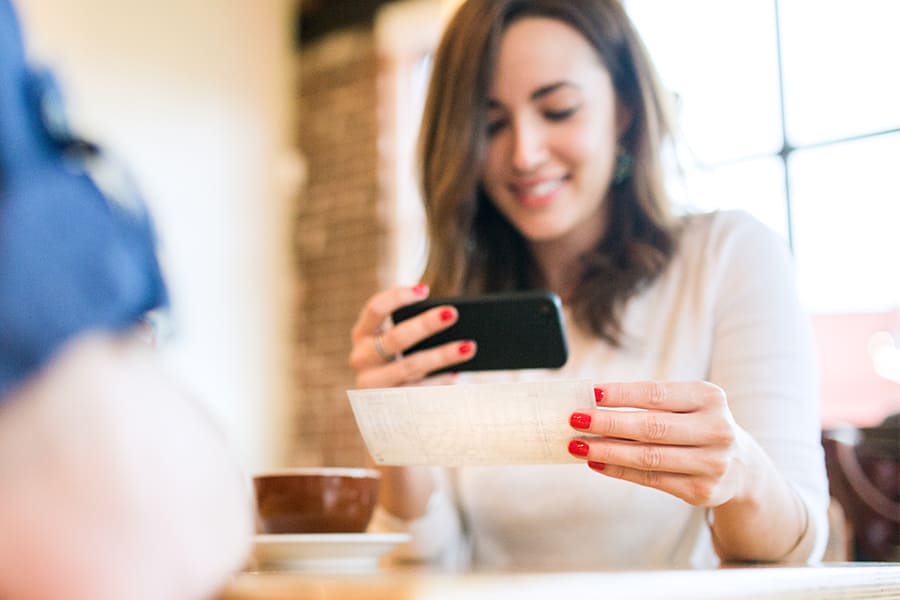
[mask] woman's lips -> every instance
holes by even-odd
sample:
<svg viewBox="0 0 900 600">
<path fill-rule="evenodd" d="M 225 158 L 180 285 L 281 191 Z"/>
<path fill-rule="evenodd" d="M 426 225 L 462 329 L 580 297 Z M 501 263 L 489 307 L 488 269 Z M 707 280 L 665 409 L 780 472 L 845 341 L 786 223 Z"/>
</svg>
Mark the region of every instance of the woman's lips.
<svg viewBox="0 0 900 600">
<path fill-rule="evenodd" d="M 563 177 L 527 184 L 513 184 L 512 190 L 518 203 L 526 207 L 540 207 L 549 204 L 566 183 L 567 178 Z"/>
</svg>

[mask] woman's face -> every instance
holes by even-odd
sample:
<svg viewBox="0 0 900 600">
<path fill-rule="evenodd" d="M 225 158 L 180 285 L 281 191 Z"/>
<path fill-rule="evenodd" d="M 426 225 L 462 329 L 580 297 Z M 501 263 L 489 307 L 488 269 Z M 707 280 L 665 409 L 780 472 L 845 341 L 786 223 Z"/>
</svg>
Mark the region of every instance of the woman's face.
<svg viewBox="0 0 900 600">
<path fill-rule="evenodd" d="M 616 99 L 610 76 L 591 45 L 573 28 L 555 19 L 531 17 L 514 22 L 504 33 L 488 100 L 488 147 L 482 183 L 498 210 L 532 243 L 574 238 L 569 241 L 585 247 L 593 245 L 603 233 L 604 221 L 603 204 L 611 182 L 618 135 Z"/>
</svg>

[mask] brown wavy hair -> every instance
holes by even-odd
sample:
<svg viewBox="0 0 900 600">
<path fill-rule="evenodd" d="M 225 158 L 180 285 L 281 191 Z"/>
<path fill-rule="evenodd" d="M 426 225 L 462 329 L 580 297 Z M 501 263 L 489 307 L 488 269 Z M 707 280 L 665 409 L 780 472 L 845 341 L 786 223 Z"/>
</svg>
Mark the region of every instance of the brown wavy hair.
<svg viewBox="0 0 900 600">
<path fill-rule="evenodd" d="M 428 257 L 424 277 L 435 295 L 496 292 L 540 288 L 544 281 L 525 238 L 497 211 L 481 184 L 487 141 L 487 100 L 502 36 L 511 23 L 526 17 L 547 17 L 557 19 L 579 31 L 592 46 L 609 73 L 620 104 L 632 112 L 632 119 L 618 144 L 633 157 L 631 176 L 611 186 L 604 207 L 608 212 L 606 235 L 583 257 L 584 273 L 569 302 L 577 323 L 613 345 L 621 345 L 621 311 L 626 301 L 655 279 L 666 267 L 676 249 L 677 231 L 665 192 L 661 154 L 663 142 L 671 132 L 667 96 L 663 93 L 650 58 L 619 0 L 466 0 L 451 19 L 435 54 L 419 140 L 421 182 L 428 225 Z"/>
</svg>

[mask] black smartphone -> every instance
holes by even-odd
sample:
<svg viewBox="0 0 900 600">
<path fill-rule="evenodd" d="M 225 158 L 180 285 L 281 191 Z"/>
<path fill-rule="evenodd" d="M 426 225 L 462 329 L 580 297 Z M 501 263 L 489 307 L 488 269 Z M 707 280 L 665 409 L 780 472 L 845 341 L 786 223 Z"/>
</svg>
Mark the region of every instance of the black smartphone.
<svg viewBox="0 0 900 600">
<path fill-rule="evenodd" d="M 407 350 L 406 354 L 436 346 L 450 341 L 471 339 L 477 343 L 477 354 L 470 360 L 433 372 L 528 369 L 539 368 L 557 368 L 564 365 L 568 357 L 568 348 L 559 296 L 549 291 L 528 291 L 469 296 L 434 298 L 402 307 L 391 314 L 395 324 L 436 306 L 449 305 L 455 306 L 460 317 L 454 325 L 424 340 Z"/>
</svg>

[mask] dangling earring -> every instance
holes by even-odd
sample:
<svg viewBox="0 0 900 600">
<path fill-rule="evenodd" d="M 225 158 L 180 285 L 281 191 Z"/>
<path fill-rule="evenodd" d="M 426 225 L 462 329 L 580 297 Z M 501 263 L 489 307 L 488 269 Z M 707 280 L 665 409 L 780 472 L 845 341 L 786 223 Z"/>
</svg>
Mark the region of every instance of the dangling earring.
<svg viewBox="0 0 900 600">
<path fill-rule="evenodd" d="M 621 146 L 619 146 L 617 150 L 615 166 L 614 165 L 613 185 L 619 185 L 628 179 L 632 175 L 633 157 L 628 150 Z"/>
</svg>

